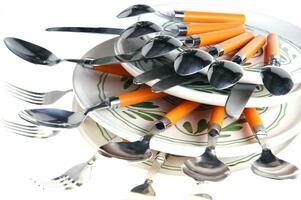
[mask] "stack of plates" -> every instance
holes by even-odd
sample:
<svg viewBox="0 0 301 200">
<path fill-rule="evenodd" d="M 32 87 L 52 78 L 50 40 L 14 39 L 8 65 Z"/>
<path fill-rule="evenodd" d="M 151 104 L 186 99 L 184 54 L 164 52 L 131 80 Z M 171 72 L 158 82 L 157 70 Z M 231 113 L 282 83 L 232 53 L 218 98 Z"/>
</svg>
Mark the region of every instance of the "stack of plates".
<svg viewBox="0 0 301 200">
<path fill-rule="evenodd" d="M 166 173 L 179 174 L 181 164 L 189 157 L 199 156 L 203 152 L 207 142 L 206 131 L 208 123 L 208 118 L 212 105 L 225 105 L 229 91 L 218 91 L 208 86 L 193 84 L 182 86 L 178 86 L 164 91 L 172 96 L 115 110 L 107 110 L 95 111 L 90 116 L 91 118 L 80 127 L 84 137 L 88 139 L 89 143 L 97 148 L 106 141 L 120 137 L 132 141 L 138 140 L 149 131 L 155 121 L 176 105 L 180 98 L 199 102 L 205 104 L 185 118 L 169 129 L 153 137 L 151 141 L 151 149 L 168 153 L 172 155 L 161 171 Z M 249 101 L 246 107 L 257 107 L 268 133 L 271 148 L 276 153 L 286 147 L 295 137 L 299 132 L 301 117 L 300 102 L 301 86 L 297 85 L 290 93 L 284 96 L 271 96 L 261 84 L 259 73 L 263 52 L 259 52 L 256 56 L 248 61 L 248 68 L 242 80 L 243 82 L 259 84 Z M 95 72 L 77 66 L 74 71 L 73 78 L 73 83 L 76 99 L 74 105 L 75 110 L 87 108 L 109 97 L 137 89 L 139 86 L 133 84 L 130 78 Z M 257 157 L 261 150 L 250 129 L 243 118 L 236 122 L 226 117 L 217 148 L 219 157 L 233 169 L 240 169 L 246 166 Z M 256 33 L 265 34 L 276 31 L 281 37 L 281 52 L 282 66 L 296 77 L 300 76 L 301 51 L 300 47 L 301 39 L 296 37 L 297 33 L 301 34 L 301 30 L 294 26 L 273 18 L 239 10 L 247 15 L 248 28 Z M 98 45 L 91 50 L 83 57 L 98 57 L 125 52 L 115 38 Z M 159 6 L 158 10 L 170 10 L 180 8 L 190 10 L 212 10 L 212 5 L 196 4 L 174 4 Z M 126 63 L 122 65 L 134 76 L 136 76 L 149 68 L 140 64 Z M 147 14 L 140 19 L 152 21 L 165 27 L 170 25 L 163 20 Z M 235 12 L 235 10 L 223 7 L 222 12 Z M 148 83 L 150 86 L 159 80 L 155 80 Z M 146 161 L 143 166 L 150 165 Z"/>
</svg>

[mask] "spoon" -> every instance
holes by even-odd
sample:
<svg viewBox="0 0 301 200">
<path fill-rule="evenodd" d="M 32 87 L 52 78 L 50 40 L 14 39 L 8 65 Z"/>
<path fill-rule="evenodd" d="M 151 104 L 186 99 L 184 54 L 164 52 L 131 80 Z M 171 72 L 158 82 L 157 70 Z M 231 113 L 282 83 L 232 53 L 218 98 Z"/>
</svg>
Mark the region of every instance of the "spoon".
<svg viewBox="0 0 301 200">
<path fill-rule="evenodd" d="M 160 98 L 168 94 L 162 93 L 153 93 L 149 87 L 146 87 L 132 92 L 128 92 L 115 97 L 111 97 L 104 101 L 88 108 L 83 111 L 79 112 L 75 112 L 64 110 L 52 108 L 32 109 L 22 111 L 18 114 L 24 120 L 36 125 L 55 128 L 74 128 L 79 126 L 85 119 L 90 112 L 101 109 L 110 109 L 108 108 L 116 109 L 120 107 L 124 107 L 132 105 L 146 101 L 155 99 Z"/>
<path fill-rule="evenodd" d="M 224 118 L 224 107 L 217 106 L 213 108 L 213 109 L 209 123 L 208 139 L 208 143 L 204 153 L 200 156 L 195 158 L 189 159 L 184 162 L 184 168 L 183 172 L 196 180 L 201 181 L 220 181 L 226 178 L 230 173 L 229 168 L 221 161 L 217 158 L 215 150 L 217 139 L 219 136 L 223 122 Z"/>
<path fill-rule="evenodd" d="M 142 161 L 150 158 L 152 155 L 150 148 L 150 140 L 157 132 L 162 131 L 175 124 L 180 120 L 190 113 L 200 105 L 199 103 L 188 101 L 184 101 L 170 111 L 160 120 L 154 124 L 154 125 L 148 133 L 142 137 L 142 139 L 137 141 L 131 142 L 110 142 L 103 146 L 99 147 L 100 151 L 103 151 L 110 156 L 120 159 L 131 161 Z"/>
<path fill-rule="evenodd" d="M 217 89 L 225 89 L 233 86 L 242 78 L 243 74 L 243 69 L 242 65 L 246 62 L 246 60 L 252 57 L 258 50 L 262 48 L 266 41 L 266 37 L 262 35 L 258 35 L 248 43 L 233 56 L 231 61 L 221 60 L 217 62 L 212 63 L 209 67 L 207 74 L 208 80 L 211 86 L 212 86 Z"/>
<path fill-rule="evenodd" d="M 162 31 L 161 27 L 152 22 L 148 21 L 139 21 L 132 25 L 126 29 L 111 28 L 101 27 L 94 28 L 92 27 L 57 27 L 47 28 L 46 31 L 56 31 L 79 32 L 96 33 L 111 34 L 115 34 L 120 35 L 121 38 L 125 39 L 129 39 L 143 36 L 145 35 Z"/>
<path fill-rule="evenodd" d="M 201 72 L 204 68 L 208 66 L 214 62 L 217 62 L 214 57 L 222 56 L 223 55 L 239 49 L 255 37 L 252 32 L 246 32 L 239 35 L 217 44 L 210 47 L 208 52 L 201 50 L 188 50 L 184 51 L 177 56 L 174 63 L 174 68 L 177 74 L 183 76 L 187 76 L 195 74 Z"/>
<path fill-rule="evenodd" d="M 262 152 L 260 158 L 253 162 L 251 169 L 254 173 L 260 176 L 273 179 L 280 179 L 278 180 L 296 178 L 298 174 L 298 168 L 294 165 L 278 158 L 274 155 L 269 147 L 268 142 L 267 133 L 265 129 L 258 113 L 255 108 L 245 108 L 244 113 L 246 119 L 253 131 L 258 142 L 262 148 Z"/>
<path fill-rule="evenodd" d="M 153 180 L 153 178 L 158 172 L 165 162 L 167 158 L 168 155 L 165 153 L 161 152 L 156 155 L 150 168 L 148 172 L 147 177 L 143 184 L 137 186 L 133 188 L 127 196 L 126 199 L 130 200 L 137 199 L 141 199 L 146 197 L 150 197 L 147 199 L 155 199 L 156 194 L 152 186 Z"/>
<path fill-rule="evenodd" d="M 85 68 L 94 69 L 94 65 L 101 65 L 128 62 L 142 60 L 148 58 L 155 58 L 151 55 L 163 56 L 162 55 L 166 54 L 182 45 L 182 42 L 181 42 L 175 38 L 168 36 L 156 36 L 150 40 L 139 50 L 129 53 L 117 55 L 108 56 L 95 59 L 90 58 L 82 59 L 60 59 L 54 54 L 48 50 L 42 47 L 26 41 L 16 38 L 5 38 L 4 41 L 8 49 L 16 55 L 27 61 L 32 63 L 37 64 L 52 66 L 57 64 L 63 61 L 74 62 L 80 64 Z M 163 50 L 160 48 L 166 46 Z"/>
<path fill-rule="evenodd" d="M 201 42 L 198 44 L 201 46 L 211 45 L 226 40 L 230 38 L 238 35 L 245 32 L 245 30 L 242 26 L 240 27 L 223 30 L 216 31 L 205 33 L 199 34 L 201 37 Z M 166 46 L 160 45 L 160 47 L 153 49 L 157 49 L 161 48 L 161 51 L 165 51 L 165 49 L 167 49 L 166 51 L 169 51 L 167 44 Z M 150 55 L 153 57 L 158 57 L 160 53 L 160 51 L 154 51 L 154 53 Z M 180 51 L 183 51 L 183 47 L 184 48 L 186 47 L 184 46 L 181 48 L 177 49 Z M 178 42 L 177 45 L 179 44 Z M 180 47 L 183 45 L 179 46 Z M 185 41 L 186 43 L 186 40 Z"/>
<path fill-rule="evenodd" d="M 294 84 L 291 75 L 285 70 L 281 68 L 279 47 L 279 42 L 278 35 L 274 33 L 271 33 L 267 38 L 267 43 L 273 45 L 267 45 L 266 47 L 267 61 L 268 65 L 264 67 L 263 68 L 261 72 L 262 80 L 266 89 L 272 94 L 277 96 L 286 94 L 293 88 Z"/>
<path fill-rule="evenodd" d="M 208 23 L 217 22 L 231 22 L 235 21 L 241 23 L 242 25 L 245 21 L 245 17 L 243 14 L 221 13 L 206 12 L 186 11 L 173 11 L 165 13 L 159 12 L 157 11 L 153 8 L 147 5 L 143 4 L 138 4 L 129 7 L 121 12 L 116 16 L 119 18 L 125 18 L 150 13 L 155 13 L 157 16 L 165 18 L 171 21 L 195 22 L 210 22 Z"/>
</svg>

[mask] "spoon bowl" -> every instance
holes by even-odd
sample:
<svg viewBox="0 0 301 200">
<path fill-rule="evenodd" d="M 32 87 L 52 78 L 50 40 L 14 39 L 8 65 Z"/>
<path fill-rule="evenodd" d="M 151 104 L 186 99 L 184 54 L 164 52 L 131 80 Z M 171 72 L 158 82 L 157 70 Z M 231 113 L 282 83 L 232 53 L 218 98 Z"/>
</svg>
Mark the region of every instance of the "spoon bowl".
<svg viewBox="0 0 301 200">
<path fill-rule="evenodd" d="M 34 109 L 21 111 L 19 114 L 19 117 L 33 124 L 45 126 L 53 128 L 71 128 L 78 127 L 81 123 L 86 117 L 83 112 L 75 112 L 64 110 L 52 108 L 49 108 L 45 109 Z"/>
<path fill-rule="evenodd" d="M 121 12 L 116 16 L 119 18 L 124 18 L 136 16 L 143 14 L 150 13 L 152 13 L 157 12 L 153 8 L 147 5 L 143 4 L 136 4 L 138 5 L 134 5 L 127 8 Z"/>
<path fill-rule="evenodd" d="M 211 64 L 208 70 L 207 75 L 210 85 L 217 89 L 225 89 L 233 86 L 234 85 L 241 79 L 243 75 L 243 71 L 242 67 L 238 64 L 234 62 L 225 60 L 215 62 Z"/>
<path fill-rule="evenodd" d="M 265 87 L 271 94 L 278 96 L 287 94 L 292 89 L 294 85 L 291 75 L 285 70 L 279 67 L 271 66 L 267 66 L 263 68 L 261 72 L 262 79 Z"/>
<path fill-rule="evenodd" d="M 201 181 L 211 181 L 215 182 L 220 181 L 226 178 L 230 173 L 230 171 L 228 167 L 216 157 L 216 154 L 215 154 L 213 149 L 207 148 L 204 153 L 204 154 L 199 157 L 193 158 L 188 160 L 184 162 L 186 173 L 188 169 L 189 172 L 190 170 L 190 176 L 193 176 L 194 179 Z"/>
<path fill-rule="evenodd" d="M 130 39 L 139 37 L 153 33 L 157 33 L 162 31 L 161 27 L 154 23 L 149 21 L 140 21 L 136 23 L 124 30 L 120 35 L 123 39 Z"/>
<path fill-rule="evenodd" d="M 165 55 L 170 52 L 177 49 L 183 45 L 183 43 L 179 40 L 171 36 L 164 35 L 166 36 L 156 36 L 156 37 L 152 39 L 145 45 L 143 47 L 141 51 L 141 54 L 146 58 L 150 58 L 159 57 Z"/>
<path fill-rule="evenodd" d="M 16 55 L 27 61 L 31 63 L 37 64 L 44 65 L 52 66 L 57 64 L 62 61 L 58 57 L 48 50 L 42 47 L 37 45 L 17 38 L 8 37 L 4 39 L 4 42 L 7 48 Z"/>
<path fill-rule="evenodd" d="M 284 179 L 292 179 L 297 177 L 299 171 L 297 167 L 294 165 L 278 158 L 272 153 L 270 149 L 263 149 L 262 153 L 260 157 L 260 158 L 253 162 L 251 169 L 255 174 L 268 178 L 281 180 Z"/>
<path fill-rule="evenodd" d="M 104 152 L 108 155 L 116 158 L 125 160 L 134 161 L 142 161 L 151 158 L 152 154 L 152 153 L 149 147 L 150 138 L 148 134 L 147 136 L 144 136 L 142 140 L 133 142 L 111 142 L 99 147 L 99 151 Z"/>
<path fill-rule="evenodd" d="M 182 76 L 187 76 L 195 74 L 199 72 L 203 69 L 209 65 L 214 61 L 212 56 L 206 52 L 201 50 L 193 49 L 189 49 L 180 53 L 176 58 L 174 64 L 174 68 L 177 74 L 178 74 Z"/>
</svg>

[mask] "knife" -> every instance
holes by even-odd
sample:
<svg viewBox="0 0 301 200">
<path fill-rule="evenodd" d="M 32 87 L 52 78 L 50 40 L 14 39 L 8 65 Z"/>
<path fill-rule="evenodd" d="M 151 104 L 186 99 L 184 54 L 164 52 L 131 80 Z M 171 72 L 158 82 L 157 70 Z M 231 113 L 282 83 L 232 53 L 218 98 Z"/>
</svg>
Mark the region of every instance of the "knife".
<svg viewBox="0 0 301 200">
<path fill-rule="evenodd" d="M 133 83 L 138 84 L 144 84 L 155 79 L 161 79 L 172 74 L 175 74 L 172 63 L 171 65 L 168 65 L 155 68 L 145 72 L 139 75 L 134 78 Z"/>
<path fill-rule="evenodd" d="M 256 87 L 256 84 L 237 83 L 231 90 L 226 102 L 225 109 L 226 114 L 232 118 L 237 119 L 239 118 L 244 109 L 244 108 Z M 252 56 L 266 43 L 266 37 L 262 35 L 258 35 L 246 46 L 241 50 L 240 49 L 241 54 L 240 56 L 242 63 L 243 63 Z M 245 56 L 245 54 L 250 46 L 255 47 L 253 52 L 247 53 Z"/>
<path fill-rule="evenodd" d="M 213 31 L 221 30 L 233 28 L 240 26 L 242 24 L 239 22 L 228 22 L 226 23 L 201 23 L 203 24 L 198 23 L 184 24 L 184 23 L 168 26 L 166 27 L 164 31 L 174 36 L 184 36 Z M 107 34 L 111 34 L 120 35 L 125 29 L 114 28 L 102 27 L 50 27 L 52 28 L 47 28 L 46 31 L 67 32 L 81 32 L 88 33 Z"/>
<path fill-rule="evenodd" d="M 187 84 L 196 81 L 200 81 L 206 83 L 208 83 L 207 77 L 204 75 L 200 74 L 196 74 L 188 76 L 181 76 L 175 73 L 159 81 L 153 85 L 152 86 L 152 91 L 155 92 L 155 93 L 164 91 L 178 85 Z"/>
<path fill-rule="evenodd" d="M 110 34 L 114 34 L 119 35 L 125 30 L 123 29 L 115 28 L 97 27 L 50 27 L 52 28 L 47 28 L 46 31 L 52 31 L 69 32 L 78 32 L 93 33 Z"/>
</svg>

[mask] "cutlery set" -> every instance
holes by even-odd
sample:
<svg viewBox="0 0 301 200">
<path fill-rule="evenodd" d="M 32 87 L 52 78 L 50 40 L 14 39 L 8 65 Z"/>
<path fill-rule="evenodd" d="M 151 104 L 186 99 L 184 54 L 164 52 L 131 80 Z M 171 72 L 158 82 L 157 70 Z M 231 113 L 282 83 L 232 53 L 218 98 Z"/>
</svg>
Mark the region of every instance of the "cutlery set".
<svg viewBox="0 0 301 200">
<path fill-rule="evenodd" d="M 143 45 L 124 53 L 118 53 L 115 48 L 113 55 L 94 58 L 86 57 L 79 59 L 61 59 L 51 52 L 43 47 L 21 39 L 9 37 L 4 39 L 4 43 L 10 51 L 19 57 L 34 64 L 53 66 L 64 61 L 75 63 L 87 69 L 102 73 L 107 73 L 129 78 L 133 78 L 133 82 L 139 89 L 110 97 L 78 112 L 52 108 L 27 109 L 20 112 L 18 116 L 32 125 L 27 125 L 5 120 L 3 120 L 4 126 L 10 131 L 23 136 L 35 138 L 47 138 L 58 134 L 60 130 L 79 127 L 92 112 L 103 110 L 115 110 L 167 97 L 168 90 L 176 86 L 197 82 L 201 85 L 207 85 L 218 91 L 227 91 L 227 101 L 225 105 L 213 105 L 207 129 L 207 145 L 201 155 L 196 157 L 187 159 L 182 166 L 183 173 L 200 183 L 205 181 L 214 182 L 221 181 L 230 175 L 230 168 L 219 159 L 216 151 L 217 145 L 226 115 L 234 119 L 245 118 L 262 150 L 260 157 L 252 164 L 251 169 L 255 174 L 263 177 L 275 179 L 286 179 L 295 178 L 298 174 L 298 168 L 292 164 L 278 158 L 273 154 L 268 144 L 268 135 L 256 108 L 244 108 L 258 84 L 242 82 L 247 67 L 245 65 L 255 54 L 265 48 L 265 58 L 264 65 L 260 71 L 263 85 L 271 95 L 285 95 L 291 91 L 294 86 L 292 75 L 281 66 L 278 34 L 271 33 L 267 36 L 260 34 L 256 35 L 250 31 L 245 29 L 245 15 L 241 14 L 186 11 L 173 11 L 165 13 L 158 11 L 147 5 L 134 5 L 121 12 L 117 17 L 124 18 L 146 14 L 155 15 L 175 24 L 165 28 L 149 21 L 140 21 L 125 29 L 101 27 L 54 27 L 46 29 L 48 31 L 93 33 L 119 35 L 115 42 L 124 42 L 134 44 L 143 41 Z M 153 163 L 144 183 L 133 188 L 126 199 L 143 199 L 144 196 L 155 197 L 155 192 L 152 187 L 153 177 L 159 170 L 169 156 L 168 152 L 154 152 L 150 143 L 153 137 L 175 125 L 195 110 L 202 107 L 202 103 L 186 100 L 183 96 L 183 100 L 154 122 L 140 139 L 135 141 L 111 141 L 99 147 L 97 153 L 86 162 L 75 166 L 62 175 L 47 182 L 36 181 L 36 184 L 44 188 L 53 187 L 60 187 L 66 189 L 72 189 L 80 186 L 89 179 L 92 167 L 98 155 L 130 161 L 141 162 L 152 158 Z M 32 91 L 7 83 L 7 90 L 15 97 L 28 103 L 48 106 L 74 90 L 41 92 Z M 159 66 L 146 70 L 134 77 L 121 64 L 128 63 L 133 64 L 146 61 L 155 62 L 163 58 L 170 61 Z M 211 199 L 210 195 L 194 195 L 204 199 Z M 151 87 L 143 85 L 156 80 Z"/>
</svg>

